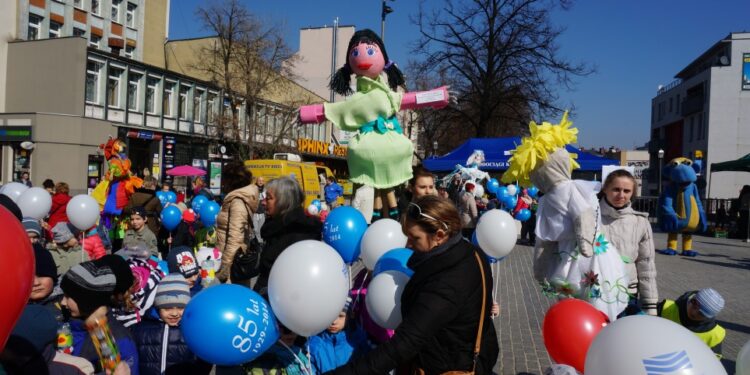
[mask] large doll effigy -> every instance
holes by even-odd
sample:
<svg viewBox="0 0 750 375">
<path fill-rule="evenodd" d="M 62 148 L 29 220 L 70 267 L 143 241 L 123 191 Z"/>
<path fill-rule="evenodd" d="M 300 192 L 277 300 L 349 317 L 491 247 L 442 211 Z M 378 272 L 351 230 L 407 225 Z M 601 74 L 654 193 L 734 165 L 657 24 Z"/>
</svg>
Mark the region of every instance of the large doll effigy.
<svg viewBox="0 0 750 375">
<path fill-rule="evenodd" d="M 628 282 L 623 261 L 614 246 L 608 242 L 601 229 L 601 221 L 597 195 L 599 183 L 571 179 L 572 170 L 578 167 L 574 155 L 567 152 L 564 146 L 577 141 L 577 132 L 566 112 L 560 123 L 555 125 L 545 122 L 540 125 L 530 122 L 530 136 L 524 138 L 511 157 L 509 168 L 502 179 L 505 183 L 517 181 L 524 186 L 536 185 L 544 194 L 538 204 L 536 234 L 537 238 L 534 257 L 534 276 L 541 283 L 544 294 L 561 298 L 572 297 L 587 301 L 604 313 L 613 321 L 626 307 L 630 297 L 627 291 Z"/>
</svg>

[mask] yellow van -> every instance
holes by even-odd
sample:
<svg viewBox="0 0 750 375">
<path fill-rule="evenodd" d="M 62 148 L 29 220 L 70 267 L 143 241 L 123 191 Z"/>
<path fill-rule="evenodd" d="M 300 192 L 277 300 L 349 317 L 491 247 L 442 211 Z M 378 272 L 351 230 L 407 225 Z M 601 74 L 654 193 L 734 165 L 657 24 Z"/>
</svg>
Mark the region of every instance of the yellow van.
<svg viewBox="0 0 750 375">
<path fill-rule="evenodd" d="M 324 202 L 324 189 L 326 177 L 334 175 L 329 168 L 324 166 L 319 166 L 313 163 L 284 160 L 261 159 L 259 160 L 247 160 L 244 164 L 252 173 L 254 177 L 263 177 L 266 181 L 283 176 L 293 176 L 298 182 L 302 188 L 305 195 L 304 207 L 309 206 L 313 200 L 318 199 Z M 344 198 L 339 196 L 339 204 L 343 204 Z"/>
</svg>

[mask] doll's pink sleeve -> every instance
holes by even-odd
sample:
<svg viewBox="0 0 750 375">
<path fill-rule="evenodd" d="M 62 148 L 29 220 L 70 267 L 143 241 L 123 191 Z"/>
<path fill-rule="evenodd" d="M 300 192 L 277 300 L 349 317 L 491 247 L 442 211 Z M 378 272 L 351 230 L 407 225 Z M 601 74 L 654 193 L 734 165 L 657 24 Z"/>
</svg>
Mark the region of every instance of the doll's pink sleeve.
<svg viewBox="0 0 750 375">
<path fill-rule="evenodd" d="M 417 109 L 426 107 L 430 107 L 436 109 L 440 109 L 446 107 L 449 103 L 449 94 L 446 85 L 432 90 L 416 92 L 408 92 L 403 95 L 401 106 L 401 110 L 410 109 Z"/>
<path fill-rule="evenodd" d="M 320 123 L 325 120 L 324 107 L 322 104 L 314 104 L 312 105 L 307 105 L 300 107 L 299 118 L 301 123 L 307 124 L 314 123 Z"/>
</svg>

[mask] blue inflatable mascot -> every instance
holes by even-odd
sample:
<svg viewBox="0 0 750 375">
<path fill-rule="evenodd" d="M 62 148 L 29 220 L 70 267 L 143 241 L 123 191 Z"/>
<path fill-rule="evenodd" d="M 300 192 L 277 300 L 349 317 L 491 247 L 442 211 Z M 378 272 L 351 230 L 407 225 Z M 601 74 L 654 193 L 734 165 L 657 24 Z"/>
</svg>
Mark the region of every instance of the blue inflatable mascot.
<svg viewBox="0 0 750 375">
<path fill-rule="evenodd" d="M 659 207 L 659 218 L 661 229 L 668 234 L 668 240 L 667 249 L 658 251 L 662 254 L 669 255 L 676 255 L 678 234 L 682 234 L 683 249 L 681 255 L 694 257 L 699 254 L 692 250 L 692 232 L 704 232 L 707 228 L 706 218 L 695 182 L 701 169 L 701 160 L 693 161 L 683 157 L 672 159 L 663 170 L 663 175 L 668 178 L 669 183 L 660 196 Z"/>
</svg>

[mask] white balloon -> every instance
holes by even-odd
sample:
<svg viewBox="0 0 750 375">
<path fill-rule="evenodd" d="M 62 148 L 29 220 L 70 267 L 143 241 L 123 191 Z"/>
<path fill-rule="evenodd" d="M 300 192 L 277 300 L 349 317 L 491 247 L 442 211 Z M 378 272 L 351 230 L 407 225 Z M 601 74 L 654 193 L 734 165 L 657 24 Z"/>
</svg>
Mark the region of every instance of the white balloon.
<svg viewBox="0 0 750 375">
<path fill-rule="evenodd" d="M 402 272 L 391 270 L 380 273 L 374 277 L 368 286 L 366 298 L 366 305 L 368 313 L 374 322 L 380 326 L 387 329 L 396 329 L 400 324 L 402 320 L 401 311 L 401 296 L 406 285 L 410 278 Z"/>
<path fill-rule="evenodd" d="M 483 186 L 480 184 L 476 184 L 475 188 L 474 189 L 474 193 L 475 197 L 480 198 L 484 195 L 485 192 Z"/>
<path fill-rule="evenodd" d="M 401 226 L 398 222 L 392 219 L 380 219 L 371 225 L 366 231 L 362 239 L 361 246 L 361 257 L 367 269 L 372 270 L 380 257 L 388 251 L 393 249 L 406 247 L 407 237 L 403 234 Z"/>
<path fill-rule="evenodd" d="M 30 189 L 26 185 L 16 182 L 10 182 L 2 187 L 2 190 L 0 190 L 0 194 L 3 194 L 11 198 L 15 203 L 18 199 L 26 190 Z"/>
<path fill-rule="evenodd" d="M 513 196 L 517 194 L 518 192 L 517 186 L 513 184 L 507 186 L 507 191 L 509 195 Z"/>
<path fill-rule="evenodd" d="M 517 235 L 517 230 L 514 218 L 508 212 L 498 209 L 494 209 L 488 211 L 481 216 L 476 228 L 477 239 L 480 247 L 488 255 L 498 259 L 507 256 L 513 249 L 516 243 Z"/>
<path fill-rule="evenodd" d="M 635 315 L 619 319 L 602 329 L 588 349 L 584 368 L 586 375 L 644 375 L 653 373 L 682 375 L 705 374 L 720 375 L 727 374 L 721 363 L 709 347 L 692 332 L 678 324 L 664 318 L 646 315 Z"/>
<path fill-rule="evenodd" d="M 38 220 L 42 219 L 48 214 L 52 204 L 52 200 L 50 194 L 45 189 L 38 187 L 32 187 L 22 193 L 16 202 L 21 210 L 24 217 L 31 217 Z"/>
<path fill-rule="evenodd" d="M 95 225 L 100 216 L 99 208 L 99 204 L 93 197 L 83 194 L 74 196 L 68 203 L 66 209 L 66 213 L 69 219 L 70 223 L 80 230 L 86 230 Z"/>
<path fill-rule="evenodd" d="M 740 350 L 737 356 L 736 363 L 735 367 L 736 375 L 750 375 L 750 339 L 743 346 Z"/>
<path fill-rule="evenodd" d="M 316 205 L 312 204 L 310 204 L 307 208 L 307 212 L 311 215 L 318 215 L 318 214 L 320 211 Z"/>
<path fill-rule="evenodd" d="M 268 283 L 269 300 L 276 317 L 288 328 L 301 336 L 311 336 L 320 333 L 334 321 L 345 305 L 349 290 L 349 281 L 348 268 L 339 254 L 330 246 L 320 241 L 306 240 L 291 245 L 280 254 L 272 266 Z"/>
</svg>

